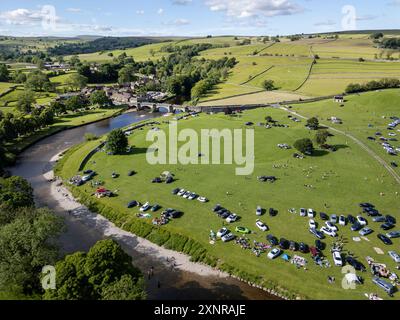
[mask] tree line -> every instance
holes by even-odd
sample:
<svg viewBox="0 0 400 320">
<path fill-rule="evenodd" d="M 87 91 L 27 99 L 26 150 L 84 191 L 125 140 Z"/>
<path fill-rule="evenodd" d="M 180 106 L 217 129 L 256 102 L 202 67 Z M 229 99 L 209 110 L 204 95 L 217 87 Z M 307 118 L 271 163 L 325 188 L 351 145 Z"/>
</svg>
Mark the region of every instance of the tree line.
<svg viewBox="0 0 400 320">
<path fill-rule="evenodd" d="M 353 83 L 349 84 L 346 89 L 345 92 L 349 94 L 354 93 L 369 91 L 385 89 L 394 88 L 399 88 L 400 86 L 400 80 L 395 78 L 384 78 L 380 80 L 374 80 L 363 84 Z"/>
<path fill-rule="evenodd" d="M 33 189 L 24 178 L 13 176 L 5 179 L 0 177 L 0 296 L 10 299 L 81 300 L 140 300 L 146 298 L 142 272 L 132 265 L 132 259 L 114 240 L 105 240 L 97 242 L 88 252 L 78 252 L 62 257 L 59 250 L 56 240 L 65 229 L 63 219 L 57 216 L 47 208 L 36 208 L 34 204 Z M 55 266 L 56 274 L 56 289 L 44 289 L 42 285 L 43 279 L 42 268 L 49 265 Z"/>
</svg>

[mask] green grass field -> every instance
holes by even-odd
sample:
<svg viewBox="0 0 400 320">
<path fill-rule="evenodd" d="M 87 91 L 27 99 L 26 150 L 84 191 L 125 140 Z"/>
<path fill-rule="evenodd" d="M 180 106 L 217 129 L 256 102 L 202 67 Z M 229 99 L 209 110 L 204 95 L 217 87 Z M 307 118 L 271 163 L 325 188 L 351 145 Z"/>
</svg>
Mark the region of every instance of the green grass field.
<svg viewBox="0 0 400 320">
<path fill-rule="evenodd" d="M 241 216 L 241 220 L 229 227 L 232 232 L 236 226 L 246 226 L 254 232 L 248 236 L 251 241 L 266 242 L 264 233 L 255 228 L 256 217 L 255 212 L 257 206 L 277 209 L 280 213 L 272 219 L 268 214 L 261 218 L 271 229 L 269 233 L 292 240 L 305 242 L 312 245 L 316 239 L 308 233 L 308 219 L 288 212 L 289 208 L 312 208 L 332 214 L 359 214 L 358 202 L 373 202 L 381 212 L 399 217 L 398 198 L 399 186 L 390 174 L 376 161 L 357 145 L 343 136 L 337 135 L 329 141 L 340 149 L 334 153 L 317 152 L 315 156 L 300 160 L 292 158 L 293 151 L 284 151 L 276 147 L 279 142 L 292 145 L 298 138 L 314 136 L 302 123 L 294 123 L 287 118 L 287 113 L 279 109 L 264 108 L 245 112 L 239 118 L 222 115 L 204 115 L 179 122 L 179 129 L 191 128 L 197 131 L 207 128 L 230 129 L 244 129 L 247 121 L 262 122 L 267 114 L 281 123 L 288 124 L 291 128 L 275 128 L 268 130 L 262 127 L 255 127 L 255 169 L 252 175 L 245 177 L 235 175 L 235 165 L 149 165 L 146 160 L 146 151 L 150 144 L 144 140 L 148 129 L 136 132 L 129 139 L 130 145 L 135 145 L 135 151 L 130 155 L 108 156 L 102 152 L 95 155 L 84 169 L 94 169 L 99 175 L 94 179 L 105 181 L 105 187 L 111 190 L 118 190 L 118 197 L 98 200 L 124 214 L 126 220 L 136 219 L 135 215 L 139 210 L 125 208 L 127 203 L 133 199 L 143 202 L 159 203 L 165 208 L 170 207 L 184 211 L 183 217 L 162 228 L 186 235 L 198 241 L 221 260 L 267 280 L 271 279 L 283 286 L 314 299 L 365 299 L 364 293 L 377 292 L 383 297 L 388 297 L 373 284 L 369 273 L 361 275 L 366 278 L 366 283 L 355 290 L 344 290 L 341 286 L 341 268 L 333 267 L 327 269 L 316 266 L 309 255 L 298 254 L 308 259 L 308 271 L 300 270 L 280 259 L 269 261 L 264 253 L 259 259 L 249 250 L 245 251 L 233 242 L 225 244 L 219 241 L 214 246 L 208 243 L 210 229 L 217 231 L 222 225 L 222 220 L 210 211 L 217 202 Z M 370 226 L 376 231 L 367 241 L 355 242 L 352 238 L 359 234 L 351 232 L 349 226 L 339 228 L 346 241 L 345 249 L 355 253 L 358 259 L 365 264 L 365 256 L 371 256 L 393 269 L 395 264 L 386 253 L 388 249 L 376 237 L 379 227 L 371 221 Z M 80 161 L 94 145 L 85 145 L 66 158 L 61 173 L 66 180 L 77 173 Z M 177 187 L 193 191 L 210 198 L 210 203 L 205 204 L 180 198 L 171 194 L 172 189 Z M 167 170 L 175 174 L 177 180 L 173 185 L 151 184 L 150 180 Z M 265 184 L 258 182 L 256 177 L 262 175 L 275 175 L 279 180 L 274 184 Z M 80 189 L 89 195 L 94 191 L 88 184 Z M 374 246 L 383 249 L 385 254 L 380 256 L 373 250 Z M 335 284 L 328 284 L 327 276 L 334 276 L 337 280 Z M 139 173 L 133 177 L 126 176 L 129 170 L 135 170 Z M 312 110 L 312 105 L 298 105 L 303 110 Z M 110 179 L 114 170 L 121 175 L 118 179 Z M 324 252 L 332 263 L 332 258 L 329 249 Z M 332 239 L 325 239 L 328 246 L 332 243 Z M 167 130 L 166 124 L 162 124 L 159 128 Z M 391 249 L 398 248 L 398 239 L 395 244 Z M 381 191 L 385 193 L 384 197 L 380 196 Z M 319 216 L 316 221 L 321 225 Z M 288 252 L 292 257 L 294 252 Z"/>
<path fill-rule="evenodd" d="M 17 85 L 13 83 L 4 82 L 0 82 L 0 95 L 3 94 L 9 90 L 13 87 Z"/>
<path fill-rule="evenodd" d="M 392 130 L 387 130 L 388 124 L 392 122 L 391 117 L 400 115 L 400 90 L 391 89 L 378 92 L 370 92 L 346 97 L 345 107 L 340 107 L 340 104 L 336 103 L 332 100 L 328 100 L 312 103 L 293 105 L 293 109 L 297 112 L 305 116 L 310 117 L 317 116 L 322 122 L 340 130 L 350 133 L 365 144 L 372 149 L 388 163 L 399 160 L 395 157 L 387 154 L 380 143 L 368 140 L 367 137 L 375 137 L 375 132 L 381 132 L 385 138 L 391 138 L 388 134 Z M 327 119 L 333 116 L 343 120 L 343 125 L 331 124 Z M 390 142 L 395 148 L 400 147 L 400 142 Z M 400 135 L 399 131 L 395 130 L 391 132 Z M 399 169 L 395 170 L 400 173 Z"/>
</svg>

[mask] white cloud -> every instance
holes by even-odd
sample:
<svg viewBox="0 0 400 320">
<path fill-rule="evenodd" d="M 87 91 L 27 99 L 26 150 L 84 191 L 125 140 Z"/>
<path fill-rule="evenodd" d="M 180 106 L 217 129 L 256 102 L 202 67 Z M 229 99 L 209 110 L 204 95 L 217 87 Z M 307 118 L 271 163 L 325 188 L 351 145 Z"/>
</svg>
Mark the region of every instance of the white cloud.
<svg viewBox="0 0 400 320">
<path fill-rule="evenodd" d="M 144 15 L 145 13 L 145 11 L 143 10 L 138 10 L 137 9 L 136 14 L 140 15 Z"/>
<path fill-rule="evenodd" d="M 357 16 L 356 19 L 358 21 L 368 21 L 376 19 L 379 16 L 373 15 L 366 15 L 362 16 Z"/>
<path fill-rule="evenodd" d="M 164 25 L 175 26 L 180 26 L 189 25 L 190 23 L 190 21 L 186 19 L 180 18 L 181 19 L 177 19 L 169 22 L 164 23 Z"/>
<path fill-rule="evenodd" d="M 0 12 L 0 19 L 3 19 L 7 24 L 16 25 L 37 25 L 46 18 L 47 14 L 42 10 L 30 10 L 22 8 L 9 11 Z"/>
<path fill-rule="evenodd" d="M 400 6 L 400 0 L 393 0 L 389 2 L 388 1 L 387 5 L 392 6 Z"/>
<path fill-rule="evenodd" d="M 302 12 L 303 8 L 296 4 L 288 0 L 242 0 L 238 1 L 226 0 L 205 0 L 205 3 L 211 11 L 216 11 L 225 12 L 228 17 L 241 18 L 256 18 L 269 17 L 281 15 L 290 15 Z"/>
<path fill-rule="evenodd" d="M 192 0 L 172 0 L 172 4 L 177 5 L 187 5 L 192 3 Z"/>
<path fill-rule="evenodd" d="M 164 9 L 163 8 L 159 8 L 161 9 L 158 9 L 157 14 L 162 15 L 164 13 Z"/>
</svg>

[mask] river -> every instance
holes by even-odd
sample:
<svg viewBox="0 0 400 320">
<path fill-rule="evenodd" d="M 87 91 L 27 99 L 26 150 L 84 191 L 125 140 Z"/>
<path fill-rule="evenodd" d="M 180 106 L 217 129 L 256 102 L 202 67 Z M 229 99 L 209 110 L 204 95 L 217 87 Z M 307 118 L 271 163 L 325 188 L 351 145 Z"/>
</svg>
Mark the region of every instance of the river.
<svg viewBox="0 0 400 320">
<path fill-rule="evenodd" d="M 136 122 L 151 118 L 161 117 L 160 113 L 129 112 L 110 119 L 64 131 L 44 139 L 25 150 L 18 158 L 16 165 L 10 169 L 13 175 L 17 175 L 23 177 L 29 181 L 34 189 L 35 200 L 38 206 L 46 206 L 65 219 L 67 231 L 61 235 L 59 241 L 63 253 L 70 253 L 78 251 L 86 251 L 98 241 L 105 238 L 101 228 L 87 225 L 78 219 L 67 214 L 52 196 L 50 190 L 50 185 L 42 175 L 52 169 L 51 159 L 60 152 L 83 141 L 85 133 L 92 133 L 96 135 L 103 135 L 114 129 L 124 127 Z M 169 300 L 194 300 L 198 299 L 217 300 L 231 299 L 236 300 L 270 300 L 275 298 L 263 291 L 231 278 L 223 278 L 215 276 L 202 276 L 189 272 L 177 270 L 172 270 L 163 263 L 145 254 L 138 252 L 126 241 L 116 240 L 121 244 L 125 251 L 133 257 L 134 264 L 146 274 L 150 267 L 154 267 L 154 276 L 150 280 L 146 279 L 146 285 L 148 298 L 154 300 L 162 299 Z"/>
</svg>

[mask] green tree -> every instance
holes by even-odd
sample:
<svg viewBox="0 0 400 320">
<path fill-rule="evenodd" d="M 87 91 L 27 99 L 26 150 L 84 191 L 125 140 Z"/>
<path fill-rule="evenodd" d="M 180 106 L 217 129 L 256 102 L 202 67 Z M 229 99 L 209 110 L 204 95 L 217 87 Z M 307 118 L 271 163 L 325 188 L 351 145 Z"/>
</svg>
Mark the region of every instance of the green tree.
<svg viewBox="0 0 400 320">
<path fill-rule="evenodd" d="M 9 80 L 9 71 L 6 65 L 4 64 L 0 64 L 0 81 L 5 82 Z"/>
<path fill-rule="evenodd" d="M 71 57 L 69 61 L 70 65 L 74 67 L 75 67 L 80 64 L 80 60 L 78 56 L 76 55 L 75 55 Z"/>
<path fill-rule="evenodd" d="M 62 230 L 63 225 L 62 220 L 47 209 L 19 209 L 21 210 L 17 215 L 16 219 L 0 228 L 0 291 L 13 292 L 30 295 L 41 292 L 40 277 L 40 273 L 43 266 L 55 264 L 58 254 L 58 250 L 54 243 L 54 238 L 58 236 Z"/>
<path fill-rule="evenodd" d="M 274 83 L 274 81 L 272 80 L 265 80 L 263 83 L 263 88 L 268 91 L 271 91 L 276 89 Z"/>
<path fill-rule="evenodd" d="M 318 130 L 319 126 L 319 120 L 315 117 L 313 117 L 309 119 L 308 118 L 306 126 L 312 130 Z"/>
<path fill-rule="evenodd" d="M 88 78 L 78 73 L 73 73 L 75 74 L 71 74 L 68 78 L 67 83 L 74 92 L 83 88 L 87 85 L 88 81 Z"/>
<path fill-rule="evenodd" d="M 298 140 L 294 143 L 294 147 L 300 152 L 304 154 L 310 155 L 313 153 L 314 149 L 314 148 L 313 144 L 311 140 L 307 138 Z"/>
<path fill-rule="evenodd" d="M 75 112 L 79 109 L 87 107 L 86 106 L 86 101 L 85 101 L 79 96 L 72 96 L 66 100 L 65 105 L 67 109 L 73 112 Z"/>
<path fill-rule="evenodd" d="M 106 93 L 104 90 L 98 90 L 94 92 L 93 92 L 90 97 L 90 103 L 93 105 L 99 105 L 97 106 L 103 107 L 109 105 L 111 102 Z"/>
<path fill-rule="evenodd" d="M 327 141 L 330 135 L 328 131 L 326 130 L 318 130 L 316 134 L 316 138 L 315 139 L 318 145 L 322 146 L 322 145 L 326 144 Z"/>
<path fill-rule="evenodd" d="M 128 140 L 126 136 L 123 132 L 122 130 L 118 129 L 116 130 L 111 131 L 107 138 L 107 143 L 106 141 L 107 148 L 111 153 L 116 154 L 120 154 L 125 152 L 128 145 Z"/>
<path fill-rule="evenodd" d="M 102 300 L 120 301 L 125 300 L 129 301 L 130 300 L 145 300 L 146 296 L 144 289 L 144 283 L 143 278 L 136 282 L 131 276 L 127 275 L 123 275 L 120 279 L 109 285 L 105 287 L 102 291 Z"/>
<path fill-rule="evenodd" d="M 34 205 L 33 190 L 29 182 L 21 177 L 17 176 L 13 176 L 5 179 L 0 179 L 0 203 L 6 205 L 11 208 L 26 207 L 33 207 Z"/>
<path fill-rule="evenodd" d="M 96 299 L 115 300 L 124 300 L 143 299 L 145 295 L 144 293 L 143 278 L 141 272 L 132 265 L 132 258 L 124 252 L 120 246 L 113 240 L 104 240 L 98 242 L 91 248 L 87 254 L 83 253 L 77 253 L 67 256 L 56 265 L 57 276 L 56 281 L 57 286 L 55 290 L 48 290 L 44 295 L 44 299 L 55 300 L 92 300 Z"/>
<path fill-rule="evenodd" d="M 25 83 L 25 87 L 30 90 L 39 91 L 43 91 L 45 84 L 49 82 L 49 80 L 46 75 L 43 72 L 39 71 L 28 73 L 27 78 Z"/>
<path fill-rule="evenodd" d="M 17 110 L 23 113 L 29 113 L 32 111 L 32 107 L 33 105 L 36 101 L 34 92 L 33 92 L 30 90 L 24 90 L 20 95 L 19 93 L 17 104 Z"/>
<path fill-rule="evenodd" d="M 119 70 L 118 73 L 118 82 L 121 84 L 128 83 L 137 80 L 137 76 L 135 74 L 135 70 L 133 65 L 131 64 L 129 64 Z"/>
</svg>

